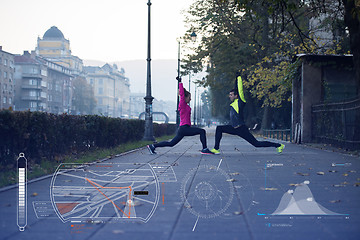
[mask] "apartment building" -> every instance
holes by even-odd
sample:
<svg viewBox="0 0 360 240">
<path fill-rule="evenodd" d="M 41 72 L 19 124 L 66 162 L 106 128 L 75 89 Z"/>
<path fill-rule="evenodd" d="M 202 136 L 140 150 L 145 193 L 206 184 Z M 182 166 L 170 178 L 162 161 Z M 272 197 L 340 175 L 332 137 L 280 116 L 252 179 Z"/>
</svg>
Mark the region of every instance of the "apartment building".
<svg viewBox="0 0 360 240">
<path fill-rule="evenodd" d="M 89 66 L 84 66 L 83 69 L 85 75 L 88 83 L 93 87 L 95 96 L 97 103 L 95 114 L 113 117 L 128 117 L 130 113 L 130 86 L 129 79 L 125 76 L 125 72 L 123 68 L 119 70 L 116 64 L 112 65 L 106 64 L 101 67 Z"/>
<path fill-rule="evenodd" d="M 14 57 L 15 63 L 15 83 L 16 93 L 15 104 L 16 110 L 44 111 L 57 114 L 68 113 L 71 111 L 72 104 L 71 100 L 72 94 L 72 89 L 71 82 L 73 77 L 70 69 L 41 57 L 37 56 L 34 51 L 31 54 L 25 50 L 23 55 L 17 55 Z"/>
<path fill-rule="evenodd" d="M 14 75 L 15 71 L 14 64 L 14 55 L 12 54 L 2 50 L 2 46 L 0 46 L 0 109 L 5 109 L 14 108 L 14 100 L 15 90 Z"/>
</svg>

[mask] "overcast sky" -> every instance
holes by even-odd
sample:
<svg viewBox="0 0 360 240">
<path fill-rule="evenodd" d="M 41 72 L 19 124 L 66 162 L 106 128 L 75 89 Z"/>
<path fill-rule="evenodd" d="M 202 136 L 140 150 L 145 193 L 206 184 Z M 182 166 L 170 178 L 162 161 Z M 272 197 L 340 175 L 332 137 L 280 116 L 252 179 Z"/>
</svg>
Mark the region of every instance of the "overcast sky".
<svg viewBox="0 0 360 240">
<path fill-rule="evenodd" d="M 141 59 L 147 59 L 147 0 L 24 0 L 0 0 L 1 13 L 0 18 L 0 43 L 4 51 L 20 55 L 24 50 L 35 50 L 38 35 L 42 38 L 44 33 L 52 26 L 57 26 L 62 32 L 66 39 L 70 39 L 70 45 L 73 55 L 86 59 L 97 60 L 108 62 Z M 177 59 L 177 38 L 185 33 L 184 15 L 180 11 L 186 9 L 194 0 L 152 0 L 151 12 L 152 28 L 152 51 L 151 55 L 152 59 Z"/>
<path fill-rule="evenodd" d="M 0 0 L 0 44 L 4 51 L 16 54 L 22 54 L 24 50 L 30 51 L 35 50 L 38 37 L 42 38 L 45 32 L 52 26 L 56 26 L 70 42 L 72 54 L 84 60 L 95 60 L 107 63 L 134 60 L 144 60 L 143 66 L 146 67 L 147 49 L 147 34 L 148 0 L 21 0 Z M 184 35 L 186 28 L 182 11 L 186 11 L 194 0 L 151 0 L 151 56 L 152 60 L 163 59 L 171 59 L 176 60 L 178 55 L 178 38 Z M 156 68 L 153 72 L 153 96 L 158 99 L 175 101 L 176 97 L 176 83 L 175 79 L 177 68 L 176 62 L 171 69 Z M 130 69 L 125 69 L 127 77 L 130 77 L 131 91 L 136 92 L 145 92 L 146 69 Z M 195 94 L 193 86 L 191 92 Z M 145 73 L 139 76 L 139 72 Z"/>
</svg>

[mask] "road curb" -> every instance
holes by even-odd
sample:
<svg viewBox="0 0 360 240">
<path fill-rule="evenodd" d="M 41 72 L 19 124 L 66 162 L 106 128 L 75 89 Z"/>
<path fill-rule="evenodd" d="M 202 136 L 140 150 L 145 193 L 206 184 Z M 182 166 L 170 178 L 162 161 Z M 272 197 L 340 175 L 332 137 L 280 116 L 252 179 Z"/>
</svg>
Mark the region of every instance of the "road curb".
<svg viewBox="0 0 360 240">
<path fill-rule="evenodd" d="M 118 157 L 122 156 L 138 151 L 146 148 L 146 146 L 143 146 L 143 147 L 130 150 L 126 152 L 114 155 L 114 157 Z M 54 175 L 52 174 L 48 175 L 47 175 L 36 178 L 31 180 L 27 182 L 28 184 L 40 181 L 45 179 L 50 178 Z M 0 189 L 0 193 L 13 189 L 18 187 L 18 184 L 15 184 L 1 188 Z M 103 162 L 114 158 L 105 158 L 103 159 L 97 160 L 88 164 L 95 164 L 101 162 Z"/>
</svg>

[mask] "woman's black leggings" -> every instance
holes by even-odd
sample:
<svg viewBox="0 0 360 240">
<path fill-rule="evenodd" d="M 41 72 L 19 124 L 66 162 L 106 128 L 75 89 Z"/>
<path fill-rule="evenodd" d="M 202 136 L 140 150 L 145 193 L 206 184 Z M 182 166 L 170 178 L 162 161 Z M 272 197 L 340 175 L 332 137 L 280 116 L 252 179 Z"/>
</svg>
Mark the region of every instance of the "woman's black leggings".
<svg viewBox="0 0 360 240">
<path fill-rule="evenodd" d="M 177 131 L 177 135 L 169 142 L 168 141 L 164 141 L 159 143 L 154 144 L 154 146 L 155 148 L 160 147 L 172 147 L 182 140 L 183 137 L 186 136 L 192 136 L 200 134 L 200 140 L 203 146 L 203 150 L 205 148 L 207 148 L 206 135 L 206 131 L 203 129 L 196 127 L 192 127 L 188 125 L 182 125 L 184 126 L 180 126 Z"/>
<path fill-rule="evenodd" d="M 238 136 L 241 137 L 251 144 L 256 147 L 278 147 L 282 146 L 278 143 L 275 143 L 267 141 L 260 141 L 256 140 L 254 136 L 250 133 L 246 125 L 243 125 L 237 128 L 235 128 L 230 125 L 223 125 L 221 126 L 217 126 L 215 136 L 215 144 L 214 148 L 219 150 L 220 142 L 220 141 L 222 137 L 222 133 L 225 133 Z"/>
</svg>

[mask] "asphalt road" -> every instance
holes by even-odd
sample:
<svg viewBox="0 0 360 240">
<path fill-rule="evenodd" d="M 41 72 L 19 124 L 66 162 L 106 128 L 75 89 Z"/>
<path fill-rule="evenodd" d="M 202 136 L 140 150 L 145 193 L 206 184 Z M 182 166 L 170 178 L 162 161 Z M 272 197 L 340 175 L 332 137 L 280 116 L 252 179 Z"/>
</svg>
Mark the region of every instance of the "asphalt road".
<svg viewBox="0 0 360 240">
<path fill-rule="evenodd" d="M 17 219 L 24 220 L 24 216 L 18 212 L 18 186 L 0 190 L 0 239 L 103 239 L 157 239 L 297 239 L 360 239 L 360 159 L 349 155 L 297 145 L 285 142 L 286 148 L 282 154 L 277 154 L 275 148 L 255 148 L 240 138 L 224 134 L 221 145 L 222 154 L 218 155 L 200 155 L 201 145 L 198 136 L 184 138 L 179 144 L 172 148 L 159 148 L 156 155 L 150 155 L 146 148 L 90 165 L 67 164 L 62 166 L 50 177 L 27 184 L 27 207 L 26 226 L 24 231 L 19 230 Z M 213 130 L 207 128 L 208 144 L 211 149 L 214 142 Z"/>
</svg>

